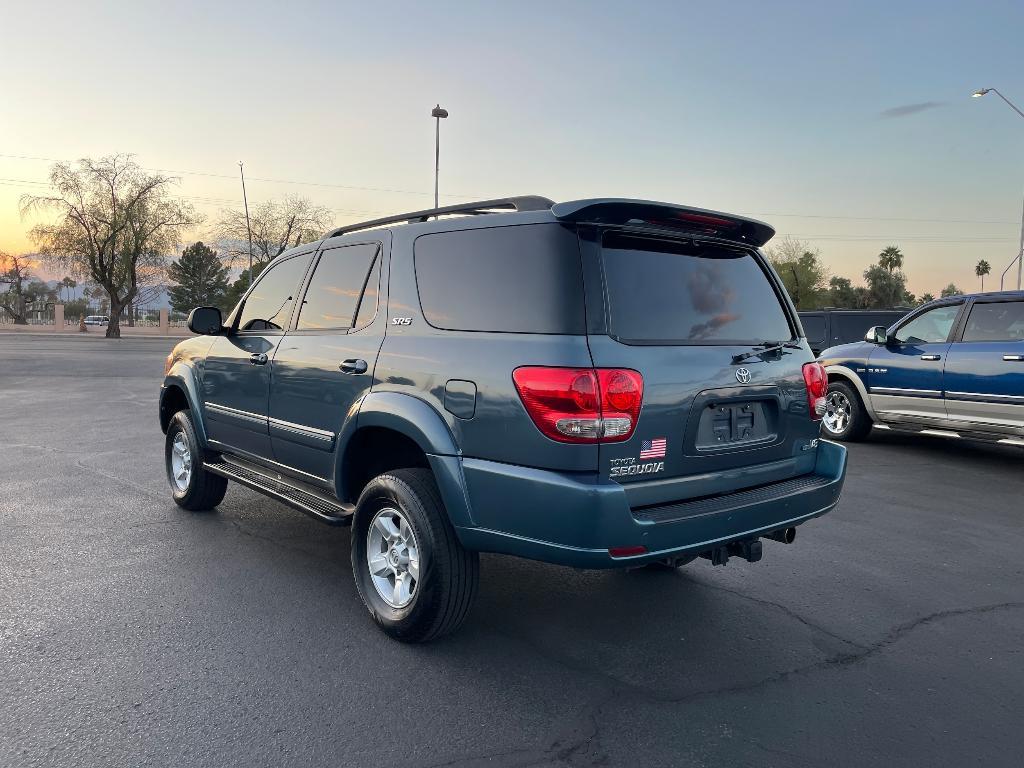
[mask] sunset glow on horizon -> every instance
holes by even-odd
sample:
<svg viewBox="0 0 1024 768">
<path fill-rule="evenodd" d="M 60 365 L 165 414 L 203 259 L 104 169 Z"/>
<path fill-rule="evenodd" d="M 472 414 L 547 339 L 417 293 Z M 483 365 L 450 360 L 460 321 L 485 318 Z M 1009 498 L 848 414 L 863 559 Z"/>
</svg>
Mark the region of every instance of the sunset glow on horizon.
<svg viewBox="0 0 1024 768">
<path fill-rule="evenodd" d="M 74 4 L 11 6 L 0 39 L 10 64 L 0 74 L 4 101 L 0 132 L 0 251 L 33 252 L 27 233 L 35 220 L 18 217 L 22 194 L 44 194 L 51 162 L 132 152 L 141 166 L 181 177 L 176 192 L 208 220 L 193 236 L 207 241 L 221 209 L 242 207 L 237 161 L 244 160 L 250 205 L 297 193 L 331 209 L 337 225 L 432 205 L 434 124 L 429 111 L 438 102 L 452 115 L 441 124 L 441 203 L 535 193 L 558 200 L 605 196 L 657 199 L 754 216 L 819 250 L 832 273 L 855 280 L 888 244 L 902 248 L 911 291 L 936 293 L 950 281 L 966 291 L 979 288 L 973 266 L 984 257 L 993 267 L 985 287 L 998 287 L 999 275 L 1017 252 L 1024 181 L 1024 122 L 994 97 L 970 99 L 976 89 L 993 86 L 1024 104 L 1024 68 L 1016 38 L 1024 23 L 1024 5 L 1007 3 L 967 9 L 879 3 L 844 10 L 811 4 L 700 6 L 660 3 L 391 4 L 387 10 L 351 3 L 139 3 L 130 6 Z"/>
</svg>

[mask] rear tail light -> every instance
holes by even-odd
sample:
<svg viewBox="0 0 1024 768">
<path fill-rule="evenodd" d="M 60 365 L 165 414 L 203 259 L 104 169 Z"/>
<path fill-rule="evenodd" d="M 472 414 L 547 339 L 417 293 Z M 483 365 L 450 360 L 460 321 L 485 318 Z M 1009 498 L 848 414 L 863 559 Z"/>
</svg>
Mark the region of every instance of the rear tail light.
<svg viewBox="0 0 1024 768">
<path fill-rule="evenodd" d="M 826 369 L 819 363 L 813 362 L 803 365 L 803 376 L 807 392 L 808 407 L 812 420 L 819 420 L 823 417 L 826 407 L 826 397 L 828 389 L 828 379 Z"/>
<path fill-rule="evenodd" d="M 560 442 L 581 443 L 614 442 L 627 440 L 635 429 L 642 402 L 643 380 L 638 372 L 626 369 L 523 367 L 513 371 L 514 383 L 527 411 L 538 428 L 548 437 Z"/>
</svg>

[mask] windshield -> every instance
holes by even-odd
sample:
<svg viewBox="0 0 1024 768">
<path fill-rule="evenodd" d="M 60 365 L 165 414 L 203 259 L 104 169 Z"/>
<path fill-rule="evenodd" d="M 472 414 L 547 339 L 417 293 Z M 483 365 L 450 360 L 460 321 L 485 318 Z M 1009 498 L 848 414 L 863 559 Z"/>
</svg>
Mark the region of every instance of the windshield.
<svg viewBox="0 0 1024 768">
<path fill-rule="evenodd" d="M 748 344 L 767 341 L 778 342 L 792 339 L 794 335 L 785 311 L 768 275 L 750 251 L 694 241 L 682 241 L 623 233 L 607 233 L 604 238 L 602 254 L 611 334 L 625 342 L 695 344 Z"/>
</svg>

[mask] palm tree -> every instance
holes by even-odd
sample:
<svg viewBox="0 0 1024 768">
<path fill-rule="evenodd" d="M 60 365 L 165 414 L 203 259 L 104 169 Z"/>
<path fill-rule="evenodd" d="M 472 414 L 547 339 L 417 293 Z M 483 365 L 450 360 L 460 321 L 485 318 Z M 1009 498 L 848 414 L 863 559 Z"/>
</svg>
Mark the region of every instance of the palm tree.
<svg viewBox="0 0 1024 768">
<path fill-rule="evenodd" d="M 879 255 L 879 265 L 886 269 L 891 273 L 902 268 L 904 257 L 898 246 L 887 246 Z"/>
<path fill-rule="evenodd" d="M 71 300 L 73 295 L 72 290 L 77 286 L 77 282 L 73 279 L 66 276 L 60 282 L 58 287 L 61 292 L 62 299 L 64 290 L 65 288 L 67 291 L 67 301 Z"/>
<path fill-rule="evenodd" d="M 984 277 L 991 273 L 991 267 L 988 261 L 983 259 L 977 263 L 975 270 L 976 274 L 981 280 L 981 291 L 984 292 Z"/>
</svg>

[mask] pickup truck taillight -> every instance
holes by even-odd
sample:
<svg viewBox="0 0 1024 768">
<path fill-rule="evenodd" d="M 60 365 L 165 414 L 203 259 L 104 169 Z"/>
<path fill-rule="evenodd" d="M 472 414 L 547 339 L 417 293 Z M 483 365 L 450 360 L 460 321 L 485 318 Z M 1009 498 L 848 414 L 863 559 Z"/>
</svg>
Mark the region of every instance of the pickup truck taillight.
<svg viewBox="0 0 1024 768">
<path fill-rule="evenodd" d="M 812 420 L 819 420 L 823 417 L 826 407 L 826 397 L 828 389 L 828 379 L 826 369 L 819 363 L 813 362 L 803 365 L 803 377 L 806 387 L 809 412 Z"/>
<path fill-rule="evenodd" d="M 621 442 L 628 439 L 634 432 L 642 403 L 643 379 L 639 373 L 630 369 L 586 368 L 563 368 L 530 366 L 516 369 L 513 373 L 514 383 L 527 411 L 540 431 L 554 441 L 573 443 Z"/>
</svg>

